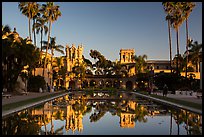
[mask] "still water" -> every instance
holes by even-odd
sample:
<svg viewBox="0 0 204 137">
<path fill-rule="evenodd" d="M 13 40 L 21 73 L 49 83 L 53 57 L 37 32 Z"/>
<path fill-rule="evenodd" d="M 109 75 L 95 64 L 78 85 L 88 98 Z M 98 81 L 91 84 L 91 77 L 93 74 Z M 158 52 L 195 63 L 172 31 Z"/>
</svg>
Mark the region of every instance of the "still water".
<svg viewBox="0 0 204 137">
<path fill-rule="evenodd" d="M 45 103 L 34 108 L 27 109 L 2 119 L 2 135 L 19 135 L 23 134 L 30 135 L 49 135 L 53 134 L 58 135 L 193 135 L 195 134 L 202 135 L 202 116 L 185 110 L 172 108 L 171 107 L 156 103 L 150 100 L 139 97 L 130 93 L 118 93 L 116 95 L 105 93 L 94 93 L 90 94 L 78 93 L 67 95 Z"/>
</svg>

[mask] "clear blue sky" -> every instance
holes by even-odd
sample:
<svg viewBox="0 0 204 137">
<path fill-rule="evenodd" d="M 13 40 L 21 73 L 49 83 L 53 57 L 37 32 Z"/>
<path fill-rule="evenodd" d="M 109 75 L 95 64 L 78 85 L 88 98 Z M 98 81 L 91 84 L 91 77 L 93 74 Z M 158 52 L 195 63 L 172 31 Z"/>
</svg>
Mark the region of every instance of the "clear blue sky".
<svg viewBox="0 0 204 137">
<path fill-rule="evenodd" d="M 55 2 L 55 4 L 60 6 L 60 10 L 62 15 L 52 26 L 51 36 L 56 38 L 57 44 L 65 45 L 74 43 L 76 46 L 82 43 L 84 47 L 84 51 L 83 53 L 85 57 L 93 61 L 89 55 L 91 49 L 97 50 L 108 59 L 114 61 L 119 58 L 119 52 L 121 48 L 126 49 L 134 48 L 137 56 L 145 54 L 148 56 L 148 60 L 153 59 L 169 59 L 168 29 L 165 19 L 166 14 L 165 13 L 161 2 L 95 2 Z M 2 2 L 2 24 L 4 25 L 8 24 L 12 29 L 16 27 L 18 33 L 24 38 L 28 36 L 28 19 L 20 13 L 17 2 Z M 195 41 L 202 43 L 202 2 L 196 2 L 196 6 L 191 14 L 189 18 L 189 36 Z M 184 22 L 180 29 L 180 53 L 184 54 L 186 42 L 185 24 Z M 176 34 L 174 30 L 172 30 L 172 47 L 173 57 L 176 53 Z M 62 54 L 55 53 L 56 57 Z M 40 34 L 37 38 L 40 40 Z M 39 42 L 37 47 L 40 47 Z M 43 40 L 47 40 L 47 38 Z"/>
</svg>

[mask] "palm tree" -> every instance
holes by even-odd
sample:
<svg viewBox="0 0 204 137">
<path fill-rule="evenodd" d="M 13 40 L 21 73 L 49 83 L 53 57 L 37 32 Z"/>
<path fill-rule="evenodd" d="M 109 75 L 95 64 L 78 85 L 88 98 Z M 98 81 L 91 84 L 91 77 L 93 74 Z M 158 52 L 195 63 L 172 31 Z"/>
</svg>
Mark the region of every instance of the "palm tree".
<svg viewBox="0 0 204 137">
<path fill-rule="evenodd" d="M 54 6 L 54 2 L 47 2 L 47 4 L 43 4 L 42 6 L 42 10 L 41 8 L 40 11 L 43 15 L 43 17 L 47 19 L 49 23 L 48 40 L 46 51 L 45 57 L 45 61 L 43 69 L 43 77 L 44 75 L 44 70 L 46 66 L 46 61 L 48 49 L 50 41 L 50 36 L 52 23 L 57 20 L 60 15 L 61 17 L 61 13 L 59 9 L 59 6 L 55 5 Z"/>
<path fill-rule="evenodd" d="M 60 78 L 59 74 L 60 75 L 61 72 L 62 74 L 61 68 L 62 70 L 62 66 L 63 62 L 62 64 L 63 60 L 63 57 L 56 57 L 54 61 L 53 62 L 53 67 L 58 69 L 56 70 L 55 68 L 55 72 L 57 72 L 55 74 L 57 74 L 56 76 L 58 81 L 59 80 L 60 81 L 59 77 Z M 54 73 L 53 74 L 53 79 L 54 77 Z M 60 85 L 60 82 L 59 83 Z"/>
<path fill-rule="evenodd" d="M 162 4 L 166 13 L 167 13 L 166 19 L 168 23 L 168 27 L 169 39 L 169 43 L 170 57 L 170 67 L 172 73 L 172 53 L 171 38 L 171 27 L 172 23 L 170 22 L 172 22 L 172 18 L 171 13 L 173 8 L 172 7 L 172 2 L 163 2 Z"/>
<path fill-rule="evenodd" d="M 43 49 L 47 49 L 48 46 L 48 50 L 49 49 L 51 49 L 51 67 L 53 70 L 52 65 L 53 61 L 54 51 L 55 50 L 63 54 L 64 54 L 64 51 L 61 49 L 64 49 L 64 46 L 60 45 L 56 45 L 56 37 L 52 38 L 54 37 L 50 37 L 51 39 L 51 41 L 49 45 L 47 41 L 43 41 L 43 44 L 48 45 L 46 46 L 43 46 Z"/>
<path fill-rule="evenodd" d="M 184 2 L 182 3 L 183 7 L 183 11 L 186 22 L 186 51 L 189 51 L 188 50 L 188 44 L 189 46 L 188 41 L 189 41 L 188 38 L 189 40 L 188 35 L 188 19 L 190 15 L 190 14 L 195 6 L 194 2 Z M 188 52 L 187 52 L 186 61 L 186 78 L 187 76 L 187 72 L 188 58 Z"/>
<path fill-rule="evenodd" d="M 182 6 L 181 2 L 173 2 L 173 11 L 171 15 L 172 15 L 172 20 L 173 28 L 174 28 L 176 32 L 177 44 L 177 56 L 179 56 L 179 28 L 182 24 L 184 20 L 184 18 L 182 14 L 183 13 L 182 10 Z M 178 65 L 178 59 L 177 57 L 176 70 L 177 70 L 176 73 L 179 74 Z"/>
<path fill-rule="evenodd" d="M 144 71 L 144 66 L 145 68 L 146 64 L 147 55 L 143 54 L 145 55 L 140 56 L 142 55 L 137 56 L 136 54 L 134 58 L 135 60 L 135 65 L 137 73 L 140 73 Z"/>
<path fill-rule="evenodd" d="M 36 23 L 34 24 L 34 28 L 36 28 L 36 33 L 39 34 L 40 32 L 41 36 L 41 52 L 42 50 L 42 44 L 43 32 L 43 30 L 45 35 L 46 35 L 48 31 L 48 28 L 45 23 L 47 22 L 46 18 L 41 17 L 37 17 Z"/>
<path fill-rule="evenodd" d="M 51 51 L 52 56 L 51 57 L 51 61 L 52 63 L 52 59 L 54 55 L 54 50 L 55 50 L 61 53 L 62 54 L 64 54 L 64 50 L 63 52 L 64 46 L 62 45 L 56 45 L 56 37 L 50 37 L 51 41 L 49 45 L 47 41 L 43 41 L 41 42 L 45 45 L 41 48 L 44 49 L 46 49 L 48 44 L 48 49 L 52 50 Z"/>
<path fill-rule="evenodd" d="M 19 2 L 19 5 L 18 6 L 23 15 L 27 16 L 29 21 L 29 36 L 30 40 L 32 40 L 31 37 L 31 19 L 38 13 L 36 12 L 38 9 L 39 4 L 36 3 L 38 2 Z"/>
<path fill-rule="evenodd" d="M 11 29 L 9 25 L 4 25 L 6 26 L 2 25 L 2 38 L 4 35 L 8 35 L 11 31 Z"/>
<path fill-rule="evenodd" d="M 189 52 L 189 60 L 193 63 L 191 64 L 195 64 L 196 68 L 196 72 L 199 72 L 200 67 L 199 69 L 199 64 L 202 60 L 202 44 L 198 44 L 198 43 L 196 40 L 193 45 L 192 41 L 193 43 L 193 41 L 192 39 L 189 43 L 189 49 L 190 47 Z"/>
</svg>

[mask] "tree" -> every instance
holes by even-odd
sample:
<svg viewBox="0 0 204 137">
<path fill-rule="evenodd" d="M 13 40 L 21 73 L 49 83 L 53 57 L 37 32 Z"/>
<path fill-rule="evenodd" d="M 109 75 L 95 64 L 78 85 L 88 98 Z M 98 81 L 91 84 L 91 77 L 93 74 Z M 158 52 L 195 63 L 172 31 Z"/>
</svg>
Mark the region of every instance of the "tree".
<svg viewBox="0 0 204 137">
<path fill-rule="evenodd" d="M 51 39 L 51 43 L 50 41 L 49 45 L 47 41 L 43 41 L 43 44 L 48 45 L 46 46 L 43 46 L 43 49 L 47 49 L 48 46 L 48 50 L 49 49 L 51 49 L 51 68 L 53 69 L 52 65 L 53 61 L 54 51 L 55 50 L 63 54 L 64 54 L 64 51 L 61 49 L 64 49 L 64 46 L 60 45 L 56 45 L 56 37 L 52 38 L 54 37 L 50 37 Z"/>
<path fill-rule="evenodd" d="M 139 73 L 143 72 L 145 67 L 147 64 L 146 63 L 147 55 L 143 54 L 145 55 L 138 55 L 140 56 L 135 55 L 134 60 L 135 58 L 135 62 L 136 72 Z"/>
<path fill-rule="evenodd" d="M 11 31 L 11 29 L 9 25 L 4 25 L 6 26 L 2 25 L 2 37 L 5 36 L 7 36 Z"/>
<path fill-rule="evenodd" d="M 48 31 L 48 27 L 46 25 L 47 21 L 46 18 L 41 17 L 37 17 L 36 22 L 33 27 L 34 28 L 36 29 L 36 33 L 39 34 L 40 32 L 41 36 L 41 42 L 40 40 L 41 44 L 41 52 L 42 50 L 42 43 L 43 39 L 42 41 L 43 35 L 43 30 L 45 35 L 46 35 Z"/>
<path fill-rule="evenodd" d="M 169 44 L 170 58 L 170 67 L 172 73 L 172 53 L 171 38 L 171 29 L 172 25 L 171 21 L 172 23 L 172 18 L 171 14 L 172 10 L 172 6 L 171 3 L 173 2 L 163 2 L 162 4 L 166 13 L 167 13 L 166 19 L 168 23 L 168 27 L 169 39 Z"/>
<path fill-rule="evenodd" d="M 61 13 L 59 9 L 59 6 L 55 5 L 54 6 L 54 2 L 47 2 L 47 4 L 43 4 L 41 10 L 40 8 L 40 12 L 44 15 L 42 16 L 47 19 L 49 23 L 48 36 L 48 41 L 46 51 L 45 57 L 45 61 L 43 69 L 43 77 L 44 75 L 44 70 L 46 66 L 46 61 L 48 49 L 50 41 L 50 36 L 52 23 L 57 20 L 60 15 L 61 17 Z"/>
<path fill-rule="evenodd" d="M 24 68 L 24 66 L 29 66 L 28 70 L 32 71 L 32 69 L 36 63 L 37 62 L 39 61 L 39 52 L 37 48 L 36 50 L 33 44 L 32 45 L 29 39 L 24 39 L 20 37 L 19 36 L 16 31 L 17 30 L 13 30 L 15 31 L 9 34 L 3 39 L 2 40 L 2 48 L 3 52 L 2 57 L 4 66 L 6 66 L 6 75 L 7 73 L 6 79 L 6 83 L 8 82 L 7 88 L 9 89 L 7 90 L 13 91 L 14 86 L 20 73 L 21 73 Z"/>
<path fill-rule="evenodd" d="M 189 46 L 188 41 L 189 41 L 188 34 L 188 19 L 190 15 L 190 14 L 195 6 L 196 5 L 192 2 L 184 2 L 182 3 L 183 7 L 183 11 L 186 22 L 186 51 L 189 51 L 188 50 L 188 44 Z M 186 61 L 186 78 L 187 76 L 187 72 L 188 58 L 188 52 L 187 52 Z"/>
<path fill-rule="evenodd" d="M 31 19 L 38 13 L 36 11 L 38 10 L 38 6 L 40 6 L 36 3 L 38 2 L 19 2 L 18 8 L 19 8 L 23 15 L 26 15 L 24 16 L 28 17 L 29 23 L 29 36 L 30 40 L 32 40 L 31 37 Z"/>
<path fill-rule="evenodd" d="M 182 8 L 182 3 L 180 2 L 173 2 L 173 9 L 171 14 L 172 18 L 172 20 L 173 28 L 174 28 L 176 32 L 177 44 L 177 56 L 179 56 L 179 29 L 183 22 L 185 18 L 184 17 L 182 13 L 183 13 Z M 178 65 L 178 59 L 177 57 L 176 69 L 176 73 L 179 74 Z"/>
<path fill-rule="evenodd" d="M 192 39 L 189 43 L 189 49 L 190 47 L 189 52 L 189 59 L 192 63 L 193 64 L 196 66 L 196 72 L 199 72 L 200 66 L 199 68 L 199 64 L 202 60 L 202 44 L 198 44 L 197 40 L 196 42 L 195 40 L 194 44 Z"/>
</svg>

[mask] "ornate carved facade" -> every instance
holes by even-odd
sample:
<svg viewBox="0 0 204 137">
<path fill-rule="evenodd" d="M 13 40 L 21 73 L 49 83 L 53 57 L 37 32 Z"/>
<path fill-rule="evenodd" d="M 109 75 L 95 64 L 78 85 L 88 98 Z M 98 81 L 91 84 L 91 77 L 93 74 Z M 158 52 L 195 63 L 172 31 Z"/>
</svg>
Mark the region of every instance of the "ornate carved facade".
<svg viewBox="0 0 204 137">
<path fill-rule="evenodd" d="M 122 64 L 131 63 L 135 63 L 134 57 L 135 55 L 135 50 L 133 49 L 121 49 L 119 54 L 120 56 L 120 63 Z"/>
<path fill-rule="evenodd" d="M 129 70 L 128 75 L 131 76 L 135 75 L 135 69 L 134 65 L 135 67 L 135 62 L 134 58 L 135 54 L 135 50 L 133 49 L 120 49 L 120 54 L 119 52 L 120 58 L 120 64 L 126 64 L 127 69 Z"/>
<path fill-rule="evenodd" d="M 75 45 L 76 44 L 72 44 L 72 45 L 70 48 L 69 45 L 66 45 L 66 50 L 65 48 L 66 52 L 66 62 L 67 70 L 68 72 L 72 71 L 72 69 L 76 63 L 82 63 L 83 59 L 82 57 L 83 53 L 83 48 L 82 44 L 80 45 L 78 45 L 77 49 Z"/>
</svg>

